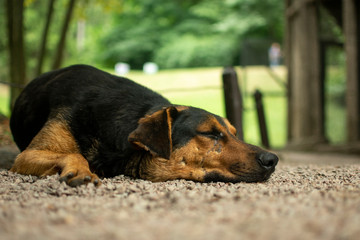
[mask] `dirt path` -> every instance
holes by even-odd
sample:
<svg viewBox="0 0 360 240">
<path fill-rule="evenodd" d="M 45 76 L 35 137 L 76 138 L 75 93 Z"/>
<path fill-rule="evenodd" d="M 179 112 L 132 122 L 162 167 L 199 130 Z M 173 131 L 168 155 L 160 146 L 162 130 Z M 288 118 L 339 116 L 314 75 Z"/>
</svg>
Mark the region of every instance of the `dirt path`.
<svg viewBox="0 0 360 240">
<path fill-rule="evenodd" d="M 14 174 L 4 170 L 0 170 L 0 239 L 128 239 L 152 239 L 156 240 L 169 239 L 207 239 L 319 239 L 360 239 L 360 159 L 356 157 L 336 156 L 317 156 L 321 161 L 314 165 L 310 164 L 308 160 L 311 156 L 292 153 L 283 153 L 281 162 L 274 174 L 268 182 L 252 184 L 243 183 L 233 184 L 216 183 L 204 184 L 181 180 L 162 183 L 153 183 L 141 180 L 135 180 L 122 176 L 111 179 L 104 179 L 102 185 L 97 188 L 91 185 L 74 188 L 59 183 L 58 176 L 52 176 L 45 179 Z"/>
</svg>

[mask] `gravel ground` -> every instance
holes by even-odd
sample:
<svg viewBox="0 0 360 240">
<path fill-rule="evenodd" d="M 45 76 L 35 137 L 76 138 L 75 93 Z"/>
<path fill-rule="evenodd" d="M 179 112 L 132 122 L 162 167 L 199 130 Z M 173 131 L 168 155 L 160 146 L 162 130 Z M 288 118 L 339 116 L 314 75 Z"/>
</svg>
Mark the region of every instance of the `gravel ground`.
<svg viewBox="0 0 360 240">
<path fill-rule="evenodd" d="M 208 240 L 217 239 L 325 239 L 359 239 L 360 233 L 360 158 L 337 155 L 311 155 L 283 153 L 278 168 L 268 182 L 255 184 L 243 183 L 234 184 L 214 183 L 205 184 L 182 180 L 156 183 L 120 176 L 110 179 L 104 179 L 100 188 L 90 185 L 72 188 L 58 181 L 59 175 L 42 178 L 13 174 L 4 169 L 0 171 L 0 239 L 120 239 L 135 240 L 150 239 L 158 240 L 167 239 L 204 239 Z M 322 160 L 316 163 L 315 158 Z"/>
</svg>

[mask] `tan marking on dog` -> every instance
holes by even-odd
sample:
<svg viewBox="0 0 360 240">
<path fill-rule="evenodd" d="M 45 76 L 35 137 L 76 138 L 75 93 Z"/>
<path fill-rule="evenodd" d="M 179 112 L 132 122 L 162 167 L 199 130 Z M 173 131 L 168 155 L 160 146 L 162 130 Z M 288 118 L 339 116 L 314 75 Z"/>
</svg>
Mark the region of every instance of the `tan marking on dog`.
<svg viewBox="0 0 360 240">
<path fill-rule="evenodd" d="M 226 128 L 218 122 L 214 116 L 209 115 L 208 119 L 203 123 L 199 126 L 197 127 L 197 131 L 200 132 L 210 132 L 214 129 L 216 129 L 220 131 L 221 132 L 225 132 L 226 130 Z"/>
<path fill-rule="evenodd" d="M 170 152 L 172 152 L 172 125 L 173 120 L 170 114 L 170 108 L 168 108 L 164 111 L 166 111 L 167 119 L 166 117 L 167 121 L 168 131 L 168 136 L 169 142 Z"/>
<path fill-rule="evenodd" d="M 59 172 L 61 177 L 64 177 L 71 173 L 74 175 L 66 180 L 68 184 L 75 180 L 91 178 L 90 182 L 100 182 L 98 176 L 90 172 L 88 161 L 81 155 L 77 144 L 74 138 L 70 132 L 66 123 L 60 116 L 59 118 L 48 121 L 40 131 L 34 138 L 26 150 L 18 155 L 11 170 L 12 172 L 16 172 L 22 174 L 27 174 L 39 176 L 43 176 L 55 174 Z"/>
<path fill-rule="evenodd" d="M 66 123 L 55 119 L 56 120 L 51 120 L 47 122 L 40 132 L 36 135 L 29 145 L 27 149 L 42 150 L 46 150 L 57 153 L 81 153 L 75 140 L 70 132 Z"/>
<path fill-rule="evenodd" d="M 178 111 L 179 112 L 189 109 L 189 107 L 185 106 L 177 106 L 175 107 Z"/>
<path fill-rule="evenodd" d="M 235 135 L 237 134 L 237 130 L 236 129 L 228 120 L 229 119 L 223 118 L 224 121 L 231 134 Z"/>
</svg>

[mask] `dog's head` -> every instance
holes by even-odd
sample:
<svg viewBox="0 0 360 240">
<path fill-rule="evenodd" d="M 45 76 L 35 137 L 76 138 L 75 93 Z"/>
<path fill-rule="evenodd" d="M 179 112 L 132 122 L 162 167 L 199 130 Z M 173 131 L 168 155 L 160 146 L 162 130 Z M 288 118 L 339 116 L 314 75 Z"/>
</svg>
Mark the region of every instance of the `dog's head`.
<svg viewBox="0 0 360 240">
<path fill-rule="evenodd" d="M 139 171 L 141 178 L 153 181 L 163 181 L 177 179 L 185 179 L 203 182 L 219 181 L 230 182 L 255 182 L 267 180 L 274 171 L 278 160 L 277 156 L 258 147 L 244 143 L 235 136 L 237 130 L 225 119 L 198 108 L 179 106 L 173 106 L 157 111 L 140 119 L 138 126 L 129 136 L 128 140 L 138 148 L 148 151 L 152 157 L 145 158 L 141 163 Z"/>
</svg>

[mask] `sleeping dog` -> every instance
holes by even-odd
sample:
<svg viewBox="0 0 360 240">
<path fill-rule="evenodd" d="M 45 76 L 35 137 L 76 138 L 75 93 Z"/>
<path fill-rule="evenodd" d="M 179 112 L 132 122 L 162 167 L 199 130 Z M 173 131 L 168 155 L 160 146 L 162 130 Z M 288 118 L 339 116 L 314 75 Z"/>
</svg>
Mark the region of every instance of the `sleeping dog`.
<svg viewBox="0 0 360 240">
<path fill-rule="evenodd" d="M 17 157 L 11 170 L 16 173 L 43 176 L 60 173 L 60 181 L 64 181 L 72 187 L 91 182 L 98 186 L 101 177 L 111 177 L 121 174 L 153 181 L 164 181 L 176 179 L 184 179 L 202 182 L 220 181 L 229 182 L 255 182 L 267 180 L 274 171 L 278 161 L 277 156 L 258 147 L 244 143 L 236 137 L 236 129 L 224 118 L 194 107 L 174 105 L 160 95 L 128 79 L 112 75 L 90 66 L 76 65 L 43 74 L 28 84 L 16 101 L 11 118 L 10 125 L 14 139 L 21 152 Z"/>
</svg>

